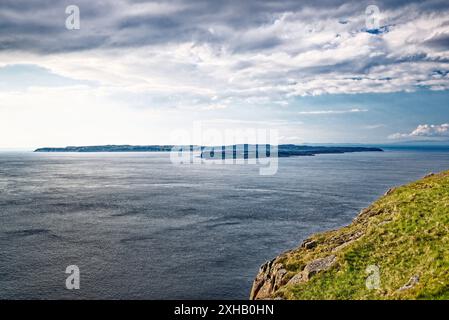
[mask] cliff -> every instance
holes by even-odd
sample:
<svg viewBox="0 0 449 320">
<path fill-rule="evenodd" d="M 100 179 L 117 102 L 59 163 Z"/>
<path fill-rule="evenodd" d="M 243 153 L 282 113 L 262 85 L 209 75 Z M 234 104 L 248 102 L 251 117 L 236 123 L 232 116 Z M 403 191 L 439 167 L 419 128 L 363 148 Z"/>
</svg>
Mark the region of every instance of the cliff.
<svg viewBox="0 0 449 320">
<path fill-rule="evenodd" d="M 284 253 L 262 265 L 254 281 L 250 295 L 250 299 L 449 299 L 449 171 L 435 175 L 431 174 L 416 182 L 390 190 L 382 197 L 367 208 L 361 211 L 351 224 L 343 228 L 314 235 L 307 239 L 297 248 Z"/>
</svg>

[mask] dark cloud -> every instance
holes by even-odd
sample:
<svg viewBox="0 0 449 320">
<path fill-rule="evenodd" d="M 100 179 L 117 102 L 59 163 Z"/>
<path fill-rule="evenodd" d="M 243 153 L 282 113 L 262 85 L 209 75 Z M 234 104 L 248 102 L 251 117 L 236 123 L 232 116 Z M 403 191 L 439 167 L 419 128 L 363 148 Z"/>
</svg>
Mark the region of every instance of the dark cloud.
<svg viewBox="0 0 449 320">
<path fill-rule="evenodd" d="M 0 51 L 5 63 L 36 63 L 56 72 L 70 73 L 87 58 L 87 67 L 79 71 L 79 79 L 101 79 L 106 83 L 121 87 L 123 82 L 134 87 L 133 91 L 148 90 L 184 94 L 195 90 L 195 99 L 214 97 L 214 104 L 229 102 L 228 98 L 243 99 L 268 96 L 277 101 L 286 96 L 334 93 L 413 91 L 418 87 L 442 90 L 448 88 L 447 76 L 434 71 L 449 70 L 449 24 L 447 20 L 449 0 L 416 1 L 264 0 L 233 0 L 223 1 L 201 0 L 144 1 L 132 0 L 79 0 L 47 1 L 1 0 L 0 5 Z M 65 7 L 74 4 L 79 6 L 81 15 L 81 30 L 67 30 L 65 26 Z M 365 9 L 374 2 L 379 8 L 383 18 L 378 28 L 367 29 Z M 102 63 L 109 64 L 108 70 L 101 70 Z"/>
<path fill-rule="evenodd" d="M 424 42 L 425 45 L 438 50 L 449 50 L 449 33 L 447 34 L 438 35 Z"/>
<path fill-rule="evenodd" d="M 273 0 L 262 1 L 256 0 L 233 0 L 227 1 L 193 0 L 183 0 L 156 2 L 129 0 L 110 1 L 72 0 L 55 1 L 45 0 L 28 1 L 22 0 L 2 0 L 0 4 L 0 50 L 18 50 L 47 53 L 92 49 L 100 47 L 131 47 L 155 44 L 189 41 L 204 42 L 223 42 L 237 52 L 269 49 L 281 44 L 284 40 L 271 36 L 252 39 L 242 39 L 235 35 L 240 32 L 272 22 L 276 15 L 286 12 L 298 12 L 302 10 L 310 9 L 311 15 L 307 18 L 312 22 L 328 17 L 342 21 L 351 13 L 360 12 L 371 2 L 328 0 L 321 1 Z M 81 12 L 81 30 L 68 32 L 65 28 L 65 7 L 72 4 L 79 5 Z M 447 9 L 449 5 L 448 1 L 415 1 L 417 8 L 421 12 Z M 410 5 L 411 1 L 376 1 L 382 11 L 389 8 L 396 9 L 406 5 Z M 427 45 L 447 48 L 449 39 L 445 36 L 431 41 Z M 214 26 L 226 28 L 230 34 L 211 36 L 207 29 Z M 155 10 L 138 10 L 153 2 Z"/>
</svg>

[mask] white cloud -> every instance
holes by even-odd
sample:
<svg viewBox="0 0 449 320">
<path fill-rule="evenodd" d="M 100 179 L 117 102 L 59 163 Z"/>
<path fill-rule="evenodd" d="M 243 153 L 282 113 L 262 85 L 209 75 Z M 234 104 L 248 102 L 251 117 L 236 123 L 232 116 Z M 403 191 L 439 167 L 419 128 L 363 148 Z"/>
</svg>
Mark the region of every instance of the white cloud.
<svg viewBox="0 0 449 320">
<path fill-rule="evenodd" d="M 226 105 L 220 104 L 212 104 L 202 107 L 202 110 L 209 111 L 215 110 L 219 110 L 226 109 L 227 107 Z"/>
<path fill-rule="evenodd" d="M 58 7 L 37 1 L 14 5 L 11 1 L 2 2 L 0 35 L 0 66 L 24 64 L 40 66 L 54 74 L 86 85 L 81 88 L 54 88 L 36 80 L 32 87 L 24 84 L 14 92 L 7 86 L 0 86 L 0 133 L 12 137 L 8 143 L 22 145 L 58 144 L 62 141 L 73 144 L 85 143 L 88 137 L 105 136 L 95 143 L 124 141 L 138 143 L 142 140 L 149 141 L 142 132 L 158 132 L 158 127 L 177 127 L 172 122 L 177 117 L 186 122 L 203 115 L 219 114 L 223 117 L 270 119 L 264 109 L 277 109 L 274 117 L 282 118 L 281 111 L 290 112 L 297 96 L 415 91 L 424 88 L 432 90 L 448 90 L 449 86 L 448 6 L 437 2 L 430 4 L 401 2 L 381 5 L 383 34 L 370 34 L 365 31 L 365 2 L 271 1 L 175 1 L 171 2 L 99 1 L 80 0 L 82 28 L 78 33 L 66 32 Z M 321 108 L 289 113 L 293 118 L 308 115 L 356 114 L 369 111 L 359 108 L 339 110 L 329 104 L 329 110 Z M 24 134 L 20 117 L 27 117 L 30 127 L 38 134 L 39 123 L 53 131 L 38 141 L 30 140 L 34 134 Z M 295 126 L 289 135 L 308 138 L 306 128 Z M 334 134 L 318 127 L 310 129 L 316 139 L 315 131 L 334 139 Z M 76 125 L 84 120 L 92 129 L 76 133 Z M 107 138 L 106 132 L 117 132 L 117 140 Z M 105 118 L 110 110 L 116 110 L 111 113 L 109 125 Z M 66 133 L 54 136 L 59 129 Z M 309 118 L 309 126 L 317 119 Z M 78 134 L 81 141 L 72 139 Z M 64 114 L 73 115 L 73 121 Z M 130 125 L 134 121 L 141 125 Z"/>
<path fill-rule="evenodd" d="M 372 130 L 386 127 L 386 125 L 384 124 L 375 124 L 371 125 L 367 125 L 363 127 L 365 129 Z"/>
<path fill-rule="evenodd" d="M 306 111 L 302 111 L 298 112 L 298 114 L 307 115 L 318 115 L 337 114 L 357 113 L 363 112 L 367 112 L 368 111 L 367 109 L 353 108 L 354 109 L 342 110 L 320 110 Z"/>
<path fill-rule="evenodd" d="M 267 120 L 269 121 L 257 120 L 251 120 L 235 119 L 231 119 L 220 118 L 216 119 L 209 119 L 202 121 L 203 123 L 222 124 L 237 124 L 247 126 L 262 126 L 269 127 L 276 126 L 297 125 L 301 125 L 304 123 L 301 121 L 297 121 L 277 119 Z"/>
<path fill-rule="evenodd" d="M 186 8 L 186 5 L 182 4 L 178 4 L 159 2 L 128 3 L 127 2 L 117 1 L 120 6 L 122 13 L 127 16 L 140 16 L 163 16 L 168 15 L 179 12 Z"/>
<path fill-rule="evenodd" d="M 440 125 L 429 125 L 427 124 L 419 125 L 416 129 L 409 133 L 399 133 L 393 134 L 388 137 L 391 139 L 399 139 L 414 138 L 425 137 L 434 138 L 449 137 L 449 123 L 445 123 Z"/>
<path fill-rule="evenodd" d="M 415 3 L 392 9 L 382 9 L 382 23 L 388 25 L 388 32 L 376 35 L 364 32 L 365 18 L 364 4 L 347 4 L 333 8 L 304 6 L 293 11 L 264 13 L 261 22 L 243 27 L 228 23 L 226 15 L 217 17 L 216 24 L 205 22 L 203 37 L 174 38 L 172 34 L 166 34 L 167 40 L 149 44 L 142 41 L 132 47 L 108 46 L 109 43 L 120 43 L 121 37 L 138 35 L 141 30 L 117 30 L 104 45 L 84 51 L 43 54 L 20 50 L 14 54 L 4 51 L 0 53 L 0 65 L 26 63 L 43 66 L 60 75 L 75 79 L 94 82 L 112 89 L 140 92 L 163 96 L 178 96 L 180 105 L 184 104 L 183 98 L 186 93 L 202 99 L 216 97 L 214 104 L 220 105 L 231 96 L 235 103 L 252 104 L 262 100 L 282 106 L 289 97 L 328 94 L 349 94 L 373 92 L 379 93 L 417 90 L 424 87 L 433 90 L 449 90 L 449 75 L 434 72 L 448 69 L 449 50 L 448 46 L 432 45 L 449 34 L 448 11 L 421 12 L 419 5 Z M 189 3 L 169 4 L 135 4 L 129 7 L 123 1 L 111 17 L 110 23 L 120 24 L 122 18 L 143 8 L 141 15 L 149 14 L 148 21 L 155 15 L 178 20 L 185 10 L 191 9 Z M 195 18 L 187 17 L 180 24 Z M 341 24 L 342 17 L 349 23 Z M 102 32 L 111 32 L 103 26 Z M 143 24 L 145 19 L 136 20 Z M 143 39 L 152 38 L 147 34 Z"/>
</svg>

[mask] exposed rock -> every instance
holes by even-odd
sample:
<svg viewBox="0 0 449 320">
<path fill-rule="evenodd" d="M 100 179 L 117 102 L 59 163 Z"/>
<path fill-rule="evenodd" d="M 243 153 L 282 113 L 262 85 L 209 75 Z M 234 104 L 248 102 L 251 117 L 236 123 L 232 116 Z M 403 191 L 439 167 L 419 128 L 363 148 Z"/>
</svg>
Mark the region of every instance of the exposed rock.
<svg viewBox="0 0 449 320">
<path fill-rule="evenodd" d="M 274 285 L 273 289 L 276 290 L 281 286 L 284 284 L 284 276 L 285 276 L 287 272 L 284 268 L 281 268 L 277 270 L 275 276 Z M 281 266 L 280 263 L 279 265 Z"/>
<path fill-rule="evenodd" d="M 425 178 L 423 179 L 428 178 L 434 176 L 435 176 L 435 174 L 431 172 L 429 173 L 423 177 Z"/>
<path fill-rule="evenodd" d="M 388 196 L 389 195 L 396 190 L 396 187 L 394 187 L 389 189 L 388 188 L 387 192 L 385 192 L 384 196 Z"/>
<path fill-rule="evenodd" d="M 324 271 L 329 269 L 336 261 L 336 257 L 335 255 L 331 255 L 324 258 L 318 259 L 317 259 L 306 265 L 303 272 L 307 279 L 310 279 L 310 277 L 321 271 Z"/>
<path fill-rule="evenodd" d="M 315 240 L 310 239 L 306 239 L 301 245 L 301 247 L 302 247 L 308 250 L 313 248 L 317 246 L 318 242 Z"/>
<path fill-rule="evenodd" d="M 287 285 L 296 285 L 302 283 L 307 282 L 307 281 L 306 277 L 305 277 L 303 272 L 299 272 L 288 281 Z"/>
<path fill-rule="evenodd" d="M 331 255 L 324 258 L 317 259 L 311 262 L 305 266 L 304 270 L 300 272 L 294 276 L 288 281 L 287 285 L 295 285 L 309 281 L 311 277 L 319 272 L 327 270 L 336 262 L 336 255 Z"/>
<path fill-rule="evenodd" d="M 369 214 L 370 209 L 369 208 L 365 208 L 361 210 L 357 216 L 358 217 L 366 215 L 368 212 Z"/>
<path fill-rule="evenodd" d="M 370 208 L 363 209 L 355 219 L 353 219 L 353 222 L 356 223 L 361 223 L 374 216 L 380 215 L 381 214 L 385 212 L 381 209 L 382 210 L 377 209 L 377 210 L 370 207 Z"/>
<path fill-rule="evenodd" d="M 356 239 L 352 240 L 345 242 L 342 244 L 332 249 L 332 252 L 336 252 L 346 247 L 356 241 Z"/>
<path fill-rule="evenodd" d="M 373 209 L 369 207 L 361 210 L 357 216 L 353 219 L 353 222 L 360 222 L 366 219 L 379 214 L 382 212 L 374 210 Z"/>
<path fill-rule="evenodd" d="M 352 236 L 349 237 L 349 241 L 353 241 L 357 240 L 363 236 L 365 234 L 363 230 L 360 230 L 356 232 L 350 235 Z"/>
<path fill-rule="evenodd" d="M 393 220 L 391 219 L 387 219 L 379 223 L 379 226 L 381 226 L 389 223 Z"/>
<path fill-rule="evenodd" d="M 412 288 L 417 284 L 418 284 L 420 279 L 418 275 L 413 275 L 406 284 L 399 289 L 399 291 L 404 291 Z"/>
<path fill-rule="evenodd" d="M 322 283 L 309 280 L 319 280 L 325 278 L 330 269 L 334 270 L 347 281 L 352 281 L 353 277 L 351 270 L 346 270 L 345 266 L 352 260 L 352 252 L 362 252 L 374 262 L 386 249 L 392 261 L 402 258 L 402 254 L 419 236 L 413 232 L 397 234 L 392 231 L 397 226 L 402 228 L 404 223 L 411 227 L 415 227 L 419 235 L 430 234 L 447 235 L 447 225 L 442 222 L 447 216 L 443 213 L 432 210 L 437 204 L 447 207 L 447 202 L 449 179 L 449 171 L 424 181 L 421 180 L 401 187 L 392 188 L 387 192 L 388 198 L 381 198 L 366 209 L 363 209 L 350 225 L 314 235 L 303 241 L 299 247 L 286 252 L 262 266 L 252 286 L 251 299 L 273 299 L 280 297 L 287 299 L 306 299 L 311 297 L 326 298 L 330 297 L 337 299 L 342 296 L 341 291 L 337 288 L 322 288 Z M 424 286 L 421 278 L 435 275 L 432 270 L 423 270 L 418 259 L 418 263 L 411 266 L 395 265 L 394 272 L 382 274 L 382 278 L 393 277 L 389 279 L 394 285 L 372 293 L 376 298 L 389 299 L 420 297 Z M 364 285 L 355 284 L 352 288 L 354 292 L 349 297 L 357 299 L 366 294 Z M 397 283 L 397 273 L 414 275 L 407 281 Z M 416 223 L 424 214 L 429 221 L 428 226 L 416 227 Z M 443 278 L 446 271 L 442 265 L 440 269 L 442 277 L 438 282 L 443 286 L 447 286 L 447 278 Z M 377 244 L 384 239 L 391 239 L 391 245 L 383 247 Z M 442 237 L 428 240 L 439 244 L 443 242 Z M 434 194 L 429 192 L 428 188 L 435 188 Z M 390 223 L 389 227 L 380 227 Z M 363 273 L 365 268 L 358 270 Z M 397 189 L 401 192 L 392 192 Z M 418 198 L 421 203 L 416 203 Z M 438 227 L 439 233 L 435 232 Z"/>
<path fill-rule="evenodd" d="M 265 263 L 260 267 L 259 272 L 255 279 L 251 290 L 250 299 L 263 299 L 270 298 L 273 293 L 281 286 L 285 284 L 284 277 L 287 272 L 282 264 L 278 262 L 274 259 Z"/>
<path fill-rule="evenodd" d="M 355 232 L 351 233 L 342 234 L 331 238 L 332 243 L 336 245 L 337 246 L 331 250 L 333 251 L 337 251 L 347 246 L 364 235 L 363 231 L 360 230 Z"/>
</svg>

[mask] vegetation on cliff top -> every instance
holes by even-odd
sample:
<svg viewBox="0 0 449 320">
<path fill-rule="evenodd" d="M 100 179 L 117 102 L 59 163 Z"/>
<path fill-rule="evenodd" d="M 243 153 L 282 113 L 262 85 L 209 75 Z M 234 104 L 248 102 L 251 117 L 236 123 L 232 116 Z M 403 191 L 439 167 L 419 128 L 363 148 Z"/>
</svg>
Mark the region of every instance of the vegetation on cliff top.
<svg viewBox="0 0 449 320">
<path fill-rule="evenodd" d="M 303 242 L 301 247 L 283 254 L 265 266 L 256 279 L 253 287 L 252 298 L 317 299 L 449 299 L 449 171 L 435 175 L 431 175 L 411 184 L 393 189 L 369 207 L 361 212 L 351 225 L 340 229 L 315 235 Z M 372 289 L 372 280 L 373 272 L 379 275 L 377 284 Z"/>
</svg>

